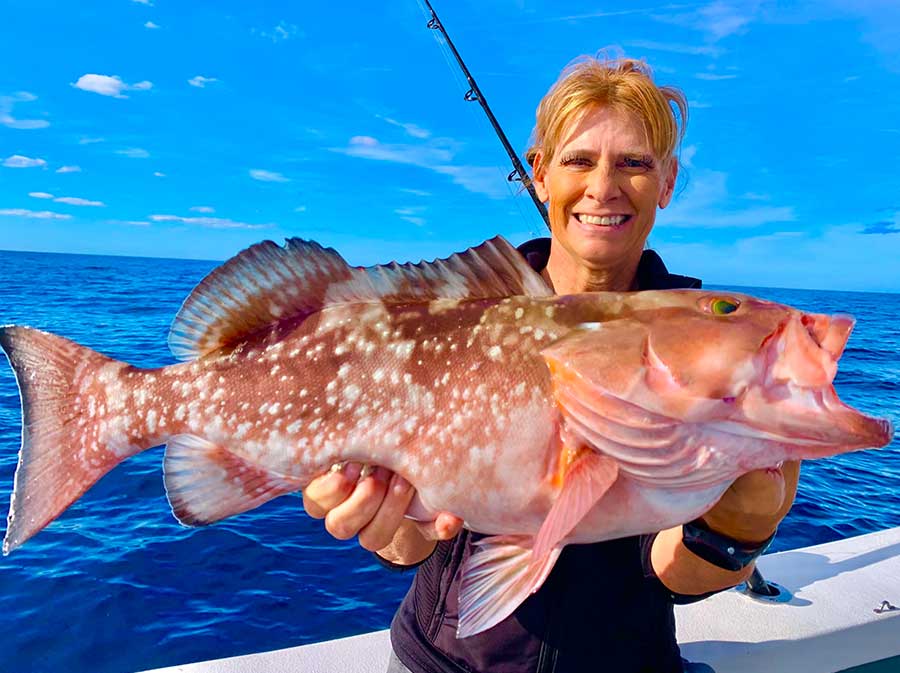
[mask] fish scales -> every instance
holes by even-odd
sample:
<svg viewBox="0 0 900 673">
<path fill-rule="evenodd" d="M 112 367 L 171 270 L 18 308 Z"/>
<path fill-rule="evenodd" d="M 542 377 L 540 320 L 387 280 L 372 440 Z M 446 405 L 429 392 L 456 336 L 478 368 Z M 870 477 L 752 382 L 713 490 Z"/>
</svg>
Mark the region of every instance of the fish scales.
<svg viewBox="0 0 900 673">
<path fill-rule="evenodd" d="M 117 463 L 151 446 L 165 443 L 164 478 L 173 513 L 185 525 L 209 524 L 301 488 L 336 462 L 349 460 L 384 466 L 403 475 L 418 491 L 408 515 L 423 519 L 445 510 L 464 518 L 466 527 L 488 534 L 462 568 L 459 637 L 481 632 L 500 621 L 540 586 L 564 546 L 663 530 L 707 512 L 733 480 L 747 471 L 888 443 L 893 432 L 889 422 L 862 414 L 840 402 L 831 383 L 854 321 L 848 317 L 810 314 L 747 296 L 695 290 L 555 296 L 509 244 L 498 237 L 459 255 L 431 263 L 352 268 L 332 250 L 292 238 L 284 248 L 269 242 L 259 243 L 212 272 L 189 296 L 171 328 L 170 348 L 187 362 L 147 371 L 113 360 L 55 335 L 17 326 L 0 327 L 0 344 L 12 364 L 23 402 L 23 434 L 3 549 L 6 554 L 46 526 Z"/>
</svg>

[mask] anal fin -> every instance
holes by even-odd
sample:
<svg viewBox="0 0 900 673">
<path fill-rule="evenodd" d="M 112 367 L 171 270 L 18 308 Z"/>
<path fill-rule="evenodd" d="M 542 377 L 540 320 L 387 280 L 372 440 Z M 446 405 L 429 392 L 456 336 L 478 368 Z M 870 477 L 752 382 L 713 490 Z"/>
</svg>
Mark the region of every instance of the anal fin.
<svg viewBox="0 0 900 673">
<path fill-rule="evenodd" d="M 225 448 L 194 435 L 177 435 L 167 443 L 164 465 L 166 491 L 173 513 L 180 523 L 189 526 L 206 525 L 259 506 L 274 498 L 300 489 L 302 485 L 299 479 L 275 473 L 232 452 Z"/>
<path fill-rule="evenodd" d="M 549 513 L 535 539 L 533 550 L 535 560 L 542 558 L 564 538 L 569 534 L 587 513 L 603 496 L 615 481 L 618 475 L 618 463 L 612 458 L 589 449 L 583 451 L 566 470 L 561 490 Z"/>
<path fill-rule="evenodd" d="M 523 535 L 490 536 L 476 542 L 476 550 L 463 566 L 459 597 L 459 620 L 456 637 L 463 638 L 480 633 L 498 624 L 515 611 L 517 607 L 543 584 L 558 559 L 561 549 L 554 549 L 542 559 L 535 559 L 531 550 L 532 536 Z"/>
</svg>

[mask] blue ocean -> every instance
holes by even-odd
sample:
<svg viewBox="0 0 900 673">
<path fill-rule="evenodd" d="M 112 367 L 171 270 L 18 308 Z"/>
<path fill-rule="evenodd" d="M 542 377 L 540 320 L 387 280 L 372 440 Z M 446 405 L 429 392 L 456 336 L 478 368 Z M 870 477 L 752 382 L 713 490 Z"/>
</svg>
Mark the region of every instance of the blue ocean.
<svg viewBox="0 0 900 673">
<path fill-rule="evenodd" d="M 185 529 L 173 519 L 164 496 L 161 447 L 131 458 L 111 472 L 46 530 L 8 557 L 0 558 L 0 632 L 3 636 L 0 672 L 119 673 L 293 646 L 386 627 L 412 576 L 386 571 L 353 542 L 337 542 L 324 532 L 321 523 L 304 516 L 299 496 L 284 496 L 258 509 L 204 529 Z M 49 254 L 0 252 L 0 324 L 24 324 L 61 334 L 111 356 L 147 368 L 175 362 L 165 346 L 168 326 L 190 289 L 214 266 L 214 262 Z M 773 550 L 790 549 L 900 525 L 900 440 L 887 447 L 805 464 L 796 503 L 777 536 Z M 856 315 L 857 323 L 835 384 L 844 400 L 868 412 L 889 417 L 900 427 L 900 295 L 888 294 L 740 288 L 746 292 L 818 312 L 842 312 Z M 8 503 L 20 444 L 19 396 L 11 369 L 0 358 L 0 502 Z"/>
</svg>

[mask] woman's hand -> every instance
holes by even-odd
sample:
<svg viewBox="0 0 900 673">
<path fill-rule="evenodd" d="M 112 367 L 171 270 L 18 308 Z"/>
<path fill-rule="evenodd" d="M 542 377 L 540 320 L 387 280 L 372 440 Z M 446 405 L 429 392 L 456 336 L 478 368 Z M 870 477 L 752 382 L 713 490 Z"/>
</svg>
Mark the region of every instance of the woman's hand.
<svg viewBox="0 0 900 673">
<path fill-rule="evenodd" d="M 335 467 L 329 472 L 313 480 L 302 493 L 305 511 L 314 518 L 325 519 L 325 528 L 337 539 L 349 539 L 358 535 L 360 545 L 368 550 L 378 552 L 388 560 L 399 565 L 410 565 L 421 561 L 431 553 L 437 540 L 451 539 L 462 528 L 462 520 L 446 512 L 440 512 L 433 522 L 419 523 L 405 519 L 404 515 L 415 494 L 415 489 L 402 476 L 382 467 L 371 467 L 352 462 Z"/>
<path fill-rule="evenodd" d="M 702 520 L 714 531 L 743 542 L 758 542 L 766 539 L 772 534 L 791 508 L 796 493 L 800 469 L 799 461 L 785 462 L 780 470 L 757 470 L 743 475 L 732 484 L 713 508 L 703 515 Z"/>
</svg>

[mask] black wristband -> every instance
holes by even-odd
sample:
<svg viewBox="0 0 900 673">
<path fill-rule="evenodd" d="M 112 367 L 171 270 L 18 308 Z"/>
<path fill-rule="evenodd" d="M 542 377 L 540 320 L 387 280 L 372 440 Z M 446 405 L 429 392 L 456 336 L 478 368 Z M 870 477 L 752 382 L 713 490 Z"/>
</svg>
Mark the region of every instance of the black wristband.
<svg viewBox="0 0 900 673">
<path fill-rule="evenodd" d="M 733 572 L 741 570 L 749 565 L 767 550 L 775 537 L 775 533 L 763 541 L 754 543 L 740 542 L 724 535 L 714 532 L 700 519 L 696 519 L 683 525 L 683 542 L 686 548 L 699 557 L 716 566 Z"/>
</svg>

